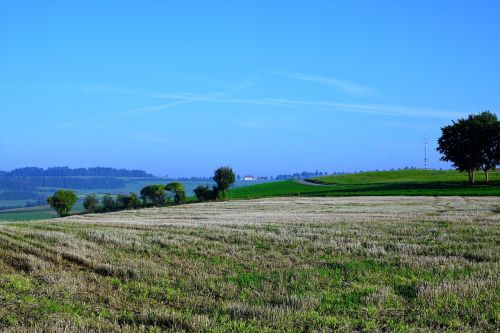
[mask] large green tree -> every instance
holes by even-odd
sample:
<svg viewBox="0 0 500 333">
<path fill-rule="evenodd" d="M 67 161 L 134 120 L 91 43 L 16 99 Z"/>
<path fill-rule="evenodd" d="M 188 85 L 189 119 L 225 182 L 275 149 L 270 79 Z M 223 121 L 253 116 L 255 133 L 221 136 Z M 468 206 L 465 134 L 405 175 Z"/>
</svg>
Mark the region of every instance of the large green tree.
<svg viewBox="0 0 500 333">
<path fill-rule="evenodd" d="M 77 197 L 73 191 L 67 190 L 60 190 L 56 192 L 55 191 L 54 195 L 47 198 L 47 203 L 54 209 L 55 209 L 59 216 L 67 216 L 75 202 L 77 201 Z"/>
<path fill-rule="evenodd" d="M 213 180 L 217 183 L 216 189 L 217 197 L 222 199 L 226 197 L 226 193 L 229 188 L 235 181 L 235 175 L 231 167 L 220 167 L 214 171 L 214 175 Z"/>
<path fill-rule="evenodd" d="M 474 173 L 478 170 L 484 170 L 488 182 L 488 171 L 495 168 L 499 164 L 500 158 L 500 125 L 497 116 L 488 111 L 482 113 L 469 115 L 468 118 L 461 118 L 449 125 L 441 128 L 442 134 L 438 141 L 438 145 L 437 149 L 442 155 L 441 160 L 451 162 L 457 170 L 467 172 L 470 184 L 474 182 Z"/>
</svg>

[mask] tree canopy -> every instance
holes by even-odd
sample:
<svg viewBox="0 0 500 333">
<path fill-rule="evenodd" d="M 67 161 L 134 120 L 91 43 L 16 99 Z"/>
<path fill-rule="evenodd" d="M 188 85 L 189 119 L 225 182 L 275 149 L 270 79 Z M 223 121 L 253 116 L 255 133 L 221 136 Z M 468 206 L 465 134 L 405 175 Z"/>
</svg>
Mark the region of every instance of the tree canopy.
<svg viewBox="0 0 500 333">
<path fill-rule="evenodd" d="M 474 172 L 478 170 L 484 170 L 488 182 L 488 170 L 493 169 L 500 163 L 500 124 L 496 115 L 488 111 L 482 113 L 469 115 L 467 119 L 461 118 L 449 125 L 441 128 L 442 134 L 438 141 L 438 146 L 437 150 L 442 154 L 441 160 L 452 162 L 454 167 L 460 171 L 464 171 L 468 173 L 470 183 L 474 183 Z"/>
<path fill-rule="evenodd" d="M 55 191 L 54 195 L 47 198 L 47 203 L 54 209 L 55 209 L 59 216 L 67 216 L 75 202 L 77 201 L 77 197 L 73 191 L 65 190 L 60 190 L 56 192 Z"/>
<path fill-rule="evenodd" d="M 165 190 L 170 192 L 173 194 L 174 198 L 174 203 L 177 204 L 182 204 L 185 202 L 186 196 L 185 189 L 183 184 L 179 182 L 171 182 L 165 186 Z"/>
<path fill-rule="evenodd" d="M 122 194 L 119 195 L 117 199 L 118 205 L 119 203 L 119 208 L 124 209 L 136 209 L 141 207 L 142 203 L 136 193 L 130 192 L 128 195 Z"/>
<path fill-rule="evenodd" d="M 161 206 L 165 204 L 166 202 L 165 185 L 150 185 L 141 189 L 140 193 L 145 205 Z"/>
<path fill-rule="evenodd" d="M 214 176 L 213 178 L 217 185 L 217 196 L 220 197 L 224 198 L 226 192 L 229 188 L 235 181 L 235 175 L 231 167 L 220 167 L 214 171 Z"/>
</svg>

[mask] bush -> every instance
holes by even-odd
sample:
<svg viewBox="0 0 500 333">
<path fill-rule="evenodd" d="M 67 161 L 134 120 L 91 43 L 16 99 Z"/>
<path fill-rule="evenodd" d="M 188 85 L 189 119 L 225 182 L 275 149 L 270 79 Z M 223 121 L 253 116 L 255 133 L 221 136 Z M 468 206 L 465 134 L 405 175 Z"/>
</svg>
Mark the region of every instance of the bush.
<svg viewBox="0 0 500 333">
<path fill-rule="evenodd" d="M 141 207 L 142 205 L 142 203 L 140 199 L 137 195 L 136 193 L 131 192 L 129 195 L 129 199 L 127 208 L 130 209 L 137 209 Z"/>
<path fill-rule="evenodd" d="M 166 190 L 173 193 L 174 197 L 174 203 L 178 205 L 179 204 L 183 204 L 185 201 L 186 195 L 184 187 L 185 186 L 181 183 L 177 182 L 174 182 L 167 184 L 165 188 Z"/>
<path fill-rule="evenodd" d="M 165 192 L 165 185 L 150 185 L 145 187 L 140 191 L 140 193 L 145 205 L 146 206 L 150 205 L 155 206 L 161 206 L 165 204 L 167 200 L 167 198 Z"/>
<path fill-rule="evenodd" d="M 214 200 L 221 201 L 225 200 L 227 192 L 227 190 L 225 191 L 220 191 L 219 192 L 218 187 L 214 186 L 213 189 Z"/>
<path fill-rule="evenodd" d="M 134 193 L 132 192 L 128 195 L 121 194 L 117 196 L 116 205 L 117 209 L 136 209 L 142 206 L 139 197 Z"/>
<path fill-rule="evenodd" d="M 103 197 L 102 204 L 102 209 L 104 212 L 108 212 L 112 211 L 116 209 L 117 205 L 113 197 L 109 194 L 105 194 Z"/>
<path fill-rule="evenodd" d="M 128 205 L 129 199 L 128 195 L 123 194 L 119 194 L 116 199 L 115 205 L 116 209 L 121 210 L 126 209 Z"/>
<path fill-rule="evenodd" d="M 98 200 L 95 194 L 87 194 L 83 202 L 84 209 L 86 213 L 93 213 L 98 211 L 99 207 Z"/>
<path fill-rule="evenodd" d="M 195 196 L 197 197 L 197 200 L 201 202 L 215 199 L 215 189 L 210 189 L 209 186 L 205 185 L 200 185 L 194 189 Z"/>
<path fill-rule="evenodd" d="M 77 201 L 77 197 L 73 191 L 65 190 L 59 190 L 52 196 L 47 198 L 47 202 L 51 207 L 55 209 L 59 216 L 67 216 L 75 202 Z"/>
</svg>

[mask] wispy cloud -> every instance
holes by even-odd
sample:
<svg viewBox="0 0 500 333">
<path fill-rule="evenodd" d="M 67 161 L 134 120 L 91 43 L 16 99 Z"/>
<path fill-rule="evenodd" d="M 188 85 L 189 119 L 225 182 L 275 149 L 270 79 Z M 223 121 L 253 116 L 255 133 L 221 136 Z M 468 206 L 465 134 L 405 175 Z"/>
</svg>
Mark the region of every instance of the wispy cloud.
<svg viewBox="0 0 500 333">
<path fill-rule="evenodd" d="M 92 128 L 98 127 L 102 126 L 110 121 L 114 121 L 149 113 L 162 111 L 186 104 L 205 101 L 215 101 L 223 97 L 248 88 L 253 84 L 250 80 L 246 80 L 229 89 L 205 94 L 177 93 L 165 93 L 134 89 L 128 89 L 112 87 L 96 86 L 84 87 L 79 90 L 83 92 L 102 94 L 116 94 L 139 95 L 145 97 L 171 99 L 176 101 L 166 104 L 144 107 L 121 112 L 117 112 L 101 116 L 85 118 L 72 122 L 61 123 L 55 126 L 55 129 L 68 128 L 66 127 L 81 126 L 87 124 L 92 124 Z"/>
<path fill-rule="evenodd" d="M 146 107 L 109 115 L 109 119 L 125 118 L 146 113 L 155 112 L 175 107 L 186 103 L 203 102 L 227 104 L 238 104 L 299 108 L 308 107 L 308 109 L 325 110 L 343 112 L 349 112 L 389 116 L 414 117 L 443 118 L 454 118 L 461 115 L 461 113 L 443 110 L 411 106 L 387 104 L 365 103 L 343 103 L 328 101 L 310 101 L 281 98 L 266 98 L 254 99 L 225 97 L 233 93 L 238 91 L 242 88 L 239 86 L 230 90 L 205 94 L 155 92 L 130 89 L 112 88 L 101 88 L 89 89 L 86 91 L 97 93 L 132 93 L 147 97 L 159 99 L 169 99 L 177 101 L 168 104 Z"/>
<path fill-rule="evenodd" d="M 89 125 L 93 128 L 108 124 L 113 121 L 176 108 L 183 105 L 194 103 L 213 103 L 250 105 L 274 107 L 276 111 L 281 111 L 285 108 L 305 109 L 309 111 L 325 112 L 354 113 L 395 117 L 436 118 L 453 119 L 462 116 L 466 112 L 461 112 L 412 106 L 389 104 L 365 103 L 343 103 L 331 101 L 313 101 L 282 98 L 238 98 L 233 96 L 239 92 L 244 91 L 253 85 L 252 80 L 246 80 L 226 90 L 202 94 L 183 92 L 166 92 L 98 86 L 84 87 L 79 90 L 83 92 L 101 94 L 121 94 L 134 95 L 156 99 L 169 99 L 170 103 L 137 108 L 122 112 L 118 112 L 100 116 L 82 119 L 72 122 L 63 123 L 56 125 L 56 129 L 85 125 Z M 368 91 L 360 86 L 343 84 L 343 87 L 352 91 Z M 246 127 L 260 127 L 250 123 Z"/>
<path fill-rule="evenodd" d="M 375 89 L 360 84 L 337 78 L 333 77 L 329 77 L 299 73 L 272 71 L 268 72 L 274 74 L 290 79 L 298 80 L 327 86 L 346 94 L 358 97 L 368 97 L 377 95 Z"/>
<path fill-rule="evenodd" d="M 196 101 L 201 101 L 216 97 L 226 96 L 241 91 L 246 90 L 254 85 L 254 79 L 250 78 L 226 89 L 204 94 L 197 94 L 185 92 L 165 92 L 152 90 L 134 89 L 120 87 L 93 85 L 80 87 L 76 89 L 71 89 L 84 93 L 89 93 L 111 95 L 121 95 L 136 96 L 150 98 L 178 99 Z"/>
<path fill-rule="evenodd" d="M 159 112 L 178 107 L 187 104 L 200 102 L 230 104 L 238 104 L 276 107 L 276 111 L 281 111 L 285 108 L 291 108 L 302 109 L 307 108 L 308 112 L 314 111 L 321 112 L 354 113 L 395 117 L 422 118 L 430 118 L 453 119 L 464 115 L 466 113 L 445 110 L 425 108 L 412 106 L 385 104 L 342 103 L 325 101 L 310 101 L 274 98 L 252 99 L 241 99 L 218 97 L 215 95 L 203 95 L 188 94 L 180 96 L 176 95 L 177 101 L 166 104 L 144 107 L 97 117 L 84 119 L 73 122 L 63 123 L 56 126 L 57 129 L 88 124 L 92 125 L 92 128 L 101 126 L 110 122 L 137 116 L 149 113 Z"/>
<path fill-rule="evenodd" d="M 401 105 L 387 104 L 354 103 L 343 103 L 323 101 L 308 101 L 285 99 L 267 99 L 270 102 L 297 107 L 312 107 L 317 109 L 342 112 L 350 112 L 388 116 L 438 118 L 449 118 L 451 119 L 464 114 L 460 112 L 437 109 Z"/>
<path fill-rule="evenodd" d="M 109 122 L 136 116 L 147 113 L 156 112 L 176 107 L 180 105 L 190 102 L 182 100 L 166 104 L 137 108 L 130 110 L 122 112 L 117 112 L 101 116 L 93 117 L 86 118 L 71 122 L 61 123 L 55 126 L 54 129 L 59 129 L 72 127 L 77 126 L 91 125 L 91 128 L 102 127 Z"/>
</svg>

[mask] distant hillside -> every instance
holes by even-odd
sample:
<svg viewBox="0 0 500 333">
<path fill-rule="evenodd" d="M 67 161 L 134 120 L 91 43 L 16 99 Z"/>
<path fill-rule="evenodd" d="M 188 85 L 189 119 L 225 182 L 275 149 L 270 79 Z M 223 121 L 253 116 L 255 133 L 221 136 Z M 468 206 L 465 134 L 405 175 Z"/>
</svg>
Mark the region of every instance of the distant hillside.
<svg viewBox="0 0 500 333">
<path fill-rule="evenodd" d="M 67 177 L 46 177 L 42 176 L 36 177 L 28 177 L 13 176 L 9 177 L 0 178 L 0 190 L 11 190 L 26 191 L 33 190 L 40 187 L 78 189 L 110 189 L 119 188 L 125 186 L 125 183 L 122 179 L 109 177 L 91 177 L 87 178 Z"/>
<path fill-rule="evenodd" d="M 0 171 L 0 209 L 15 207 L 21 207 L 45 204 L 47 196 L 52 194 L 57 189 L 66 189 L 77 190 L 80 195 L 89 190 L 99 192 L 112 190 L 123 189 L 132 182 L 140 181 L 138 182 L 150 181 L 156 177 L 142 170 L 135 170 L 119 169 L 108 167 L 102 167 L 80 168 L 73 169 L 68 167 L 53 167 L 45 169 L 36 167 L 23 167 L 8 172 L 4 171 Z"/>
<path fill-rule="evenodd" d="M 406 170 L 382 171 L 372 171 L 338 175 L 334 175 L 312 178 L 311 181 L 323 184 L 349 184 L 353 185 L 370 184 L 395 183 L 399 184 L 404 183 L 463 183 L 467 182 L 467 178 L 466 174 L 458 172 L 454 170 L 434 170 L 412 169 Z M 484 173 L 476 172 L 476 179 L 480 182 L 484 180 Z M 500 180 L 499 175 L 491 172 L 491 180 Z"/>
<path fill-rule="evenodd" d="M 9 177 L 9 176 L 32 177 L 76 177 L 80 176 L 89 177 L 153 177 L 155 176 L 142 170 L 137 170 L 119 169 L 108 167 L 101 167 L 79 168 L 74 169 L 67 167 L 51 167 L 46 169 L 35 167 L 24 167 L 15 169 L 9 172 L 1 172 L 0 176 Z"/>
<path fill-rule="evenodd" d="M 397 171 L 365 172 L 359 173 L 327 176 L 315 178 L 308 180 L 319 185 L 333 185 L 331 186 L 320 186 L 313 184 L 302 184 L 292 180 L 272 182 L 268 183 L 231 189 L 228 197 L 235 199 L 243 199 L 267 197 L 294 196 L 448 196 L 452 195 L 485 196 L 500 196 L 500 173 L 490 173 L 490 181 L 487 185 L 484 181 L 484 174 L 477 173 L 477 184 L 469 185 L 465 174 L 450 170 L 443 171 L 437 170 L 399 170 Z"/>
</svg>

